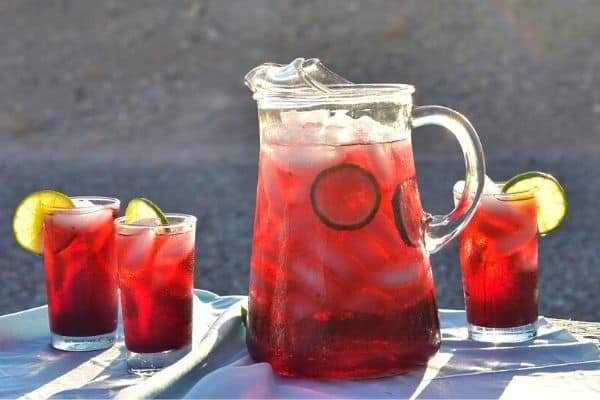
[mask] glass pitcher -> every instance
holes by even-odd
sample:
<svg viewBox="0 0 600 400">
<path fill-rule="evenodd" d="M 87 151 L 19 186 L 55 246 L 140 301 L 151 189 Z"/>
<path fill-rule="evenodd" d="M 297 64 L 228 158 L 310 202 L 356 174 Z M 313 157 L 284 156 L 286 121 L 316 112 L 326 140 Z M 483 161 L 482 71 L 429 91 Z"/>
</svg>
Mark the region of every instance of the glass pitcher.
<svg viewBox="0 0 600 400">
<path fill-rule="evenodd" d="M 253 92 L 258 105 L 260 132 L 260 150 L 249 290 L 248 349 L 254 360 L 269 362 L 276 373 L 291 376 L 353 379 L 397 374 L 425 364 L 440 346 L 439 323 L 429 254 L 439 250 L 461 231 L 473 213 L 483 188 L 484 166 L 481 144 L 473 127 L 462 115 L 445 107 L 435 106 L 412 107 L 413 86 L 402 84 L 354 84 L 335 74 L 317 60 L 300 58 L 287 65 L 264 64 L 253 69 L 245 76 L 245 83 Z M 461 145 L 466 165 L 466 187 L 456 207 L 446 216 L 433 216 L 423 212 L 417 186 L 411 141 L 411 128 L 437 124 L 451 132 Z"/>
</svg>

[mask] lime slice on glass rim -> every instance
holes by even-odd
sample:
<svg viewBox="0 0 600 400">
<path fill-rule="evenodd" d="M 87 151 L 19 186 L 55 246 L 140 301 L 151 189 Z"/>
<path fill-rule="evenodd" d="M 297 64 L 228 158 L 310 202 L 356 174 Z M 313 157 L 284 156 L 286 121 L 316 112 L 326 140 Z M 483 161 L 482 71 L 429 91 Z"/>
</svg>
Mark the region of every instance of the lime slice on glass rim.
<svg viewBox="0 0 600 400">
<path fill-rule="evenodd" d="M 42 254 L 43 248 L 42 238 L 43 236 L 42 230 L 43 218 L 47 215 L 50 208 L 71 208 L 75 207 L 73 201 L 65 194 L 52 190 L 47 189 L 34 192 L 26 196 L 17 206 L 14 213 L 12 224 L 14 236 L 18 244 L 27 251 L 37 254 Z"/>
<path fill-rule="evenodd" d="M 506 182 L 502 189 L 502 193 L 516 193 L 530 190 L 535 193 L 537 208 L 537 220 L 538 230 L 541 235 L 545 235 L 557 229 L 562 223 L 566 216 L 568 205 L 565 192 L 559 182 L 551 175 L 546 173 L 535 171 L 529 171 L 515 176 Z"/>
<path fill-rule="evenodd" d="M 168 225 L 169 223 L 167 218 L 161 209 L 153 202 L 146 198 L 133 198 L 128 204 L 125 213 L 125 223 L 131 224 L 144 219 L 158 219 L 164 225 Z"/>
</svg>

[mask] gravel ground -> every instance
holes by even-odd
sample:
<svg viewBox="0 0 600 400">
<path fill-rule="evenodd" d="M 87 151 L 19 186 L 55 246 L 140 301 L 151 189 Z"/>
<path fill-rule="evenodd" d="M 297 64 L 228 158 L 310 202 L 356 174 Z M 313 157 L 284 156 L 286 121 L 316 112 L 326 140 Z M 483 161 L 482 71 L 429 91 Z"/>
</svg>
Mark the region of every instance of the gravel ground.
<svg viewBox="0 0 600 400">
<path fill-rule="evenodd" d="M 139 194 L 152 198 L 167 210 L 195 213 L 199 218 L 196 286 L 224 293 L 246 293 L 258 146 L 255 107 L 240 78 L 252 67 L 264 61 L 288 61 L 299 55 L 317 56 L 355 82 L 402 81 L 416 84 L 418 103 L 448 104 L 469 116 L 482 138 L 490 175 L 501 180 L 525 170 L 538 169 L 551 172 L 566 186 L 570 204 L 569 216 L 560 230 L 540 241 L 541 312 L 547 315 L 600 321 L 598 254 L 600 216 L 593 209 L 600 192 L 594 172 L 600 168 L 600 59 L 599 1 L 502 2 L 456 1 L 451 8 L 436 1 L 377 2 L 245 1 L 50 1 L 42 3 L 27 0 L 2 2 L 0 9 L 0 180 L 0 283 L 0 314 L 46 303 L 42 260 L 17 248 L 9 225 L 13 208 L 25 194 L 45 186 L 73 194 L 105 194 L 126 200 Z M 451 182 L 460 177 L 462 167 L 457 146 L 433 129 L 414 134 L 420 188 L 426 209 L 436 212 L 449 211 Z M 439 302 L 444 307 L 462 307 L 462 298 L 456 248 L 454 244 L 432 257 Z"/>
</svg>

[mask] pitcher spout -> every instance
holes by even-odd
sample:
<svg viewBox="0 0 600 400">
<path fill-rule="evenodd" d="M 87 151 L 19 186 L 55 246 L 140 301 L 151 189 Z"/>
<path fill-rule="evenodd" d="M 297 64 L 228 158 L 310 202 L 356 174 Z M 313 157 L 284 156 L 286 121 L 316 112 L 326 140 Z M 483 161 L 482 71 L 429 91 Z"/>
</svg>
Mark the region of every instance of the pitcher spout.
<svg viewBox="0 0 600 400">
<path fill-rule="evenodd" d="M 290 94 L 298 91 L 306 93 L 307 91 L 322 94 L 331 93 L 333 89 L 330 87 L 337 85 L 352 85 L 353 83 L 346 79 L 336 74 L 329 69 L 317 58 L 297 58 L 288 64 L 265 63 L 254 68 L 245 75 L 244 82 L 246 85 L 254 94 L 254 98 L 257 99 L 267 96 Z"/>
</svg>

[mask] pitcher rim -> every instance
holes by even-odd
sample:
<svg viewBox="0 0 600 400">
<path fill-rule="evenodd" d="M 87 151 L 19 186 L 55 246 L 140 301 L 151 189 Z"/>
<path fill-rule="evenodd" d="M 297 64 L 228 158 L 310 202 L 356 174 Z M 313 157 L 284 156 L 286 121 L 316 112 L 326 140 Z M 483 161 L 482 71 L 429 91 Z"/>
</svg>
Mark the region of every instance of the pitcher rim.
<svg viewBox="0 0 600 400">
<path fill-rule="evenodd" d="M 264 102 L 274 105 L 304 105 L 330 103 L 368 103 L 391 102 L 407 104 L 412 103 L 412 94 L 416 91 L 413 85 L 401 83 L 370 83 L 368 84 L 336 84 L 327 86 L 330 91 L 326 93 L 305 88 L 280 88 L 276 90 L 258 91 L 254 92 L 253 97 L 262 106 Z"/>
</svg>

